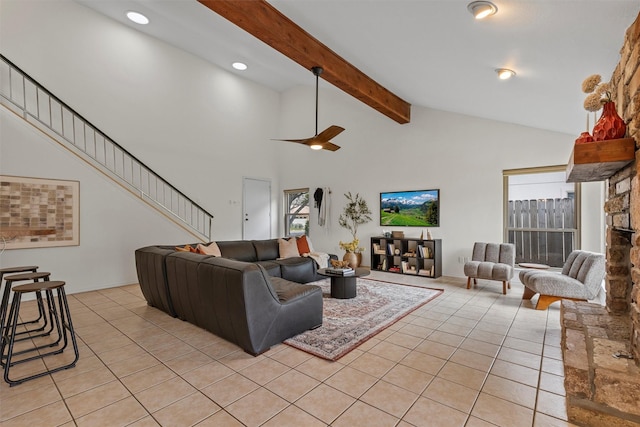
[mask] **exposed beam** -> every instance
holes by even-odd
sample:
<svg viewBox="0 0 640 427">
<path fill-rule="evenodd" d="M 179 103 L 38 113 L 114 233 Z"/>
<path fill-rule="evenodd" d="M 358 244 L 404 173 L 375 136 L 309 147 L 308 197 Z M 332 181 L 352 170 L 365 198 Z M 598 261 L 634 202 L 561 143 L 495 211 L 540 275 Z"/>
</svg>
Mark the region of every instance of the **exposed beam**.
<svg viewBox="0 0 640 427">
<path fill-rule="evenodd" d="M 322 78 L 397 122 L 402 124 L 410 122 L 411 105 L 373 80 L 312 36 L 264 0 L 197 0 L 201 3 L 307 69 L 317 66 L 324 68 Z"/>
</svg>

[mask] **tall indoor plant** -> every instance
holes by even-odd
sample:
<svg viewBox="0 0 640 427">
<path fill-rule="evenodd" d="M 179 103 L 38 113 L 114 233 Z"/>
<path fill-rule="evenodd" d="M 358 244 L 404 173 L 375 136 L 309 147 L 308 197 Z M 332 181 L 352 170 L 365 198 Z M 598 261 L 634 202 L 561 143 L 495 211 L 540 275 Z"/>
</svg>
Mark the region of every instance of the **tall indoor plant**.
<svg viewBox="0 0 640 427">
<path fill-rule="evenodd" d="M 352 236 L 352 242 L 344 242 L 340 241 L 340 247 L 346 251 L 343 260 L 348 261 L 350 266 L 354 268 L 360 265 L 361 257 L 361 253 L 364 249 L 359 246 L 359 240 L 357 236 L 358 227 L 368 222 L 372 221 L 371 212 L 366 201 L 358 193 L 354 196 L 349 192 L 345 194 L 347 202 L 339 219 L 339 226 L 348 229 Z"/>
</svg>

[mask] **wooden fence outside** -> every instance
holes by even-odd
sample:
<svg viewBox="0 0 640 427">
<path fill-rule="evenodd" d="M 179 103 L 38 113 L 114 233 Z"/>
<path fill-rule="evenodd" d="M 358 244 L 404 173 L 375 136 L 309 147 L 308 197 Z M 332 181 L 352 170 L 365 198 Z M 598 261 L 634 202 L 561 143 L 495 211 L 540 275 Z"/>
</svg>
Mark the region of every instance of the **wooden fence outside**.
<svg viewBox="0 0 640 427">
<path fill-rule="evenodd" d="M 519 200 L 508 201 L 507 220 L 507 241 L 514 244 L 516 248 L 516 263 L 527 262 L 546 264 L 555 267 L 562 267 L 569 253 L 574 249 L 576 240 L 575 201 L 571 198 L 555 199 Z"/>
</svg>

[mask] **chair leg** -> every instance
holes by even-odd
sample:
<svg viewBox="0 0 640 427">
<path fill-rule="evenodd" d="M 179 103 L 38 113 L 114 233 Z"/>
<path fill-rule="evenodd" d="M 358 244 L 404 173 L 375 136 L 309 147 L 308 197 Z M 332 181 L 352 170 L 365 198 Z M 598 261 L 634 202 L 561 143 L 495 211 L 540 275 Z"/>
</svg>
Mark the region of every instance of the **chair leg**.
<svg viewBox="0 0 640 427">
<path fill-rule="evenodd" d="M 473 278 L 474 285 L 477 285 L 478 281 L 477 283 L 477 278 Z"/>
<path fill-rule="evenodd" d="M 509 289 L 511 289 L 511 285 L 509 280 L 507 283 L 508 290 Z"/>
<path fill-rule="evenodd" d="M 536 310 L 544 310 L 548 309 L 549 305 L 553 303 L 562 299 L 562 297 L 548 295 L 544 295 L 540 294 L 536 307 Z"/>
<path fill-rule="evenodd" d="M 507 281 L 504 281 L 502 282 L 503 286 L 503 294 L 506 295 L 507 293 Z"/>
<path fill-rule="evenodd" d="M 526 287 L 525 286 L 524 291 L 522 298 L 524 300 L 529 300 L 537 293 L 532 290 Z"/>
<path fill-rule="evenodd" d="M 560 300 L 565 299 L 573 301 L 578 301 L 587 302 L 587 300 L 583 299 L 571 298 L 545 295 L 540 294 L 536 307 L 537 310 L 544 310 L 548 308 L 550 304 Z"/>
<path fill-rule="evenodd" d="M 468 277 L 467 284 L 467 289 L 470 289 L 471 285 L 471 277 Z"/>
</svg>

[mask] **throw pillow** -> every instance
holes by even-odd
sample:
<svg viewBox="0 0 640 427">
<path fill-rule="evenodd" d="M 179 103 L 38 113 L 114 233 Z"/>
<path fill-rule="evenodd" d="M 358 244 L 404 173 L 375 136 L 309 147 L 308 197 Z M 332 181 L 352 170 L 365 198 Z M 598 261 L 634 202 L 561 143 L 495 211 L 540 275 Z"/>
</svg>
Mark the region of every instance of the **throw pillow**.
<svg viewBox="0 0 640 427">
<path fill-rule="evenodd" d="M 304 235 L 296 239 L 297 246 L 299 254 L 303 255 L 311 252 L 306 235 Z"/>
<path fill-rule="evenodd" d="M 295 238 L 287 240 L 281 239 L 278 239 L 279 247 L 279 254 L 281 259 L 285 258 L 298 257 L 301 255 L 298 251 L 297 242 Z"/>
<path fill-rule="evenodd" d="M 216 242 L 211 242 L 210 244 L 206 246 L 201 244 L 198 244 L 196 249 L 198 253 L 205 255 L 209 255 L 218 257 L 222 257 L 221 252 Z"/>
<path fill-rule="evenodd" d="M 193 252 L 193 248 L 188 244 L 183 247 L 175 247 L 175 250 L 181 252 Z"/>
</svg>

